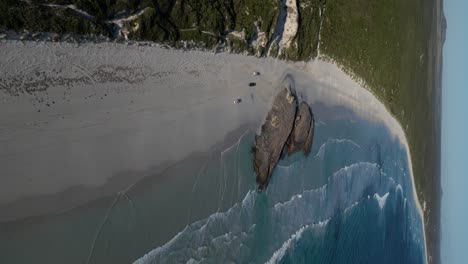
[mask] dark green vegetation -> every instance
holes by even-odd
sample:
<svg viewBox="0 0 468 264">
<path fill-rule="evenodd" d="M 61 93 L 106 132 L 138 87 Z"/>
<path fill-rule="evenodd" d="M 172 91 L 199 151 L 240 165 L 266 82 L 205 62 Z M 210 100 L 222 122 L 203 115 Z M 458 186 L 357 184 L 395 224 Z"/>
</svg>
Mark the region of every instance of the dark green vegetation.
<svg viewBox="0 0 468 264">
<path fill-rule="evenodd" d="M 114 37 L 115 27 L 109 20 L 129 16 L 142 11 L 142 15 L 132 21 L 132 25 L 139 24 L 138 29 L 129 34 L 129 39 L 163 42 L 177 46 L 179 41 L 192 41 L 199 46 L 211 48 L 217 45 L 227 44 L 235 51 L 244 51 L 255 52 L 248 46 L 256 35 L 257 27 L 270 38 L 276 26 L 276 20 L 279 13 L 280 2 L 275 0 L 213 0 L 209 1 L 189 0 L 180 1 L 172 0 L 47 0 L 27 2 L 23 1 L 11 0 L 1 0 L 0 5 L 0 29 L 20 31 L 26 29 L 32 32 L 52 32 L 61 33 L 94 34 Z M 245 38 L 241 39 L 227 35 L 233 31 L 244 31 Z M 88 17 L 64 6 L 71 5 L 91 15 Z M 51 4 L 63 6 L 46 6 Z"/>
<path fill-rule="evenodd" d="M 438 262 L 439 212 L 440 187 L 439 178 L 439 126 L 437 98 L 438 90 L 436 80 L 438 58 L 436 54 L 440 45 L 435 32 L 438 25 L 434 22 L 439 13 L 438 0 L 297 0 L 299 17 L 298 32 L 290 48 L 279 54 L 273 37 L 284 2 L 276 0 L 67 0 L 34 1 L 0 0 L 0 30 L 14 30 L 45 31 L 61 33 L 95 34 L 113 37 L 116 29 L 108 20 L 141 12 L 143 14 L 131 22 L 131 26 L 138 25 L 138 29 L 129 32 L 128 39 L 163 42 L 181 48 L 181 41 L 193 41 L 197 46 L 209 48 L 228 46 L 233 52 L 244 52 L 264 56 L 270 46 L 270 55 L 292 60 L 308 60 L 317 56 L 320 36 L 320 53 L 344 66 L 349 73 L 364 80 L 370 89 L 388 108 L 401 123 L 408 137 L 410 146 L 418 196 L 421 204 L 426 203 L 425 219 L 428 251 L 433 261 Z M 72 4 L 92 15 L 87 17 L 68 8 L 46 7 L 44 3 L 63 4 Z M 266 38 L 264 45 L 252 45 L 258 36 L 258 30 L 264 33 Z M 243 37 L 231 35 L 231 31 L 244 32 Z"/>
<path fill-rule="evenodd" d="M 89 33 L 101 35 L 101 34 L 105 34 L 111 30 L 107 24 L 99 24 L 84 18 L 80 15 L 70 9 L 64 9 L 52 8 L 36 4 L 30 4 L 24 1 L 10 0 L 2 0 L 0 3 L 0 29 L 8 29 L 18 31 L 25 29 L 34 32 L 46 31 L 60 33 L 67 33 L 71 32 L 79 34 L 85 34 Z"/>
</svg>

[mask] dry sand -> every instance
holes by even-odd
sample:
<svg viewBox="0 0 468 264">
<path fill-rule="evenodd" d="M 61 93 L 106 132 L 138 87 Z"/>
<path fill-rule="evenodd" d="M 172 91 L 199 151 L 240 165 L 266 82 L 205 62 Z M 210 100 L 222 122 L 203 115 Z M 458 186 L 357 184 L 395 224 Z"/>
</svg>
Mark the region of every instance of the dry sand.
<svg viewBox="0 0 468 264">
<path fill-rule="evenodd" d="M 130 185 L 142 178 L 137 172 L 164 167 L 196 151 L 206 151 L 216 142 L 221 142 L 228 133 L 246 125 L 260 126 L 272 100 L 285 76 L 291 76 L 298 94 L 310 103 L 319 102 L 331 106 L 347 106 L 361 117 L 377 122 L 383 122 L 408 150 L 408 161 L 411 162 L 407 141 L 402 127 L 376 98 L 332 63 L 318 60 L 307 63 L 290 63 L 268 58 L 258 58 L 232 54 L 215 54 L 206 52 L 170 50 L 158 47 L 115 44 L 84 44 L 2 41 L 0 45 L 0 172 L 2 183 L 0 187 L 0 221 L 20 217 L 19 215 L 5 215 L 2 209 L 18 200 L 61 192 L 75 186 L 94 188 L 105 185 L 113 176 L 125 174 L 124 185 Z M 90 198 L 78 196 L 74 201 L 76 205 L 85 203 Z M 422 216 L 414 185 L 414 178 L 411 172 L 414 198 Z M 123 184 L 112 187 L 108 192 L 119 192 Z M 243 99 L 239 105 L 232 102 L 237 98 Z M 259 71 L 261 76 L 253 76 L 252 71 Z M 256 82 L 257 86 L 249 87 L 248 82 Z"/>
</svg>

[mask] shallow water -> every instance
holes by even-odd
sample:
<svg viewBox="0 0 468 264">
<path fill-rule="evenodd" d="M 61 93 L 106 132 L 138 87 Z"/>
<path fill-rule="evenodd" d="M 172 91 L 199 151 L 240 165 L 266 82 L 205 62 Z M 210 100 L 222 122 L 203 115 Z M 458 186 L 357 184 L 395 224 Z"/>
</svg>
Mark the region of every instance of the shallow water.
<svg viewBox="0 0 468 264">
<path fill-rule="evenodd" d="M 349 117 L 317 120 L 312 152 L 307 158 L 298 153 L 281 161 L 275 170 L 266 192 L 257 192 L 250 151 L 254 137 L 254 130 L 244 129 L 230 145 L 216 148 L 208 153 L 199 153 L 167 169 L 160 175 L 146 179 L 112 197 L 54 216 L 37 218 L 1 225 L 0 263 L 23 263 L 38 259 L 51 263 L 126 263 L 134 261 L 138 263 L 387 263 L 424 263 L 424 250 L 421 219 L 414 202 L 405 149 L 397 139 L 392 137 L 384 125 Z"/>
<path fill-rule="evenodd" d="M 221 210 L 202 220 L 193 222 L 165 244 L 153 250 L 135 262 L 143 263 L 291 263 L 424 263 L 424 249 L 421 220 L 412 197 L 412 190 L 405 150 L 398 140 L 392 138 L 384 126 L 359 120 L 334 120 L 322 121 L 318 120 L 312 153 L 307 158 L 298 153 L 280 162 L 276 169 L 266 192 L 256 192 L 252 172 L 241 165 L 250 166 L 248 162 L 238 165 L 237 169 L 231 164 L 230 172 L 245 169 L 246 173 L 237 173 L 231 177 L 250 182 L 244 190 L 245 195 L 242 201 L 235 204 L 227 210 Z M 241 147 L 228 150 L 237 153 L 238 158 L 246 154 Z M 235 164 L 237 159 L 230 159 Z"/>
</svg>

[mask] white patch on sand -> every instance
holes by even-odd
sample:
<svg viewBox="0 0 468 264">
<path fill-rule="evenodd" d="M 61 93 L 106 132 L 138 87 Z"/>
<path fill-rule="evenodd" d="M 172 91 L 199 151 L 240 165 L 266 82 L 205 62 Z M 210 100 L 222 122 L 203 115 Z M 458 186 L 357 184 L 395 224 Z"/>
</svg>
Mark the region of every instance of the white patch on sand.
<svg viewBox="0 0 468 264">
<path fill-rule="evenodd" d="M 286 0 L 286 19 L 284 25 L 284 29 L 282 37 L 280 44 L 281 49 L 288 49 L 297 33 L 298 29 L 298 13 L 296 0 Z"/>
<path fill-rule="evenodd" d="M 260 27 L 259 24 L 262 22 L 260 21 L 255 23 L 255 33 L 252 40 L 251 39 L 251 44 L 256 50 L 257 48 L 257 55 L 260 56 L 262 55 L 260 51 L 260 48 L 265 48 L 267 44 L 267 37 L 266 32 L 263 32 Z"/>
<path fill-rule="evenodd" d="M 322 27 L 323 23 L 323 12 L 325 12 L 325 9 L 319 8 L 320 23 L 319 26 L 318 40 L 317 47 L 317 57 L 321 58 L 320 57 L 321 55 L 320 52 L 321 36 Z"/>
<path fill-rule="evenodd" d="M 232 31 L 228 34 L 231 35 L 242 40 L 245 40 L 245 32 L 243 31 Z"/>
<path fill-rule="evenodd" d="M 85 11 L 82 10 L 77 8 L 75 5 L 66 5 L 48 4 L 42 4 L 45 6 L 56 8 L 72 9 L 74 11 L 79 14 L 88 19 L 94 19 L 94 16 L 91 15 Z"/>
<path fill-rule="evenodd" d="M 136 23 L 131 23 L 144 13 L 147 9 L 145 8 L 133 14 L 125 16 L 119 17 L 115 19 L 105 21 L 105 23 L 112 24 L 116 25 L 116 30 L 114 33 L 114 37 L 120 36 L 127 40 L 128 40 L 128 35 L 133 32 L 137 31 L 140 25 Z M 77 13 L 88 19 L 94 19 L 94 17 L 85 11 L 78 8 L 74 5 L 43 4 L 45 6 L 55 8 L 71 9 Z"/>
<path fill-rule="evenodd" d="M 142 9 L 134 14 L 116 19 L 106 21 L 106 23 L 113 24 L 116 26 L 116 32 L 114 32 L 114 36 L 120 36 L 124 38 L 126 40 L 128 40 L 128 36 L 129 34 L 137 31 L 139 27 L 138 23 L 132 22 L 135 20 L 140 16 L 146 11 L 146 9 Z"/>
<path fill-rule="evenodd" d="M 257 38 L 258 46 L 263 47 L 265 47 L 267 43 L 267 40 L 266 33 L 262 31 L 257 27 L 257 32 L 258 36 Z"/>
</svg>

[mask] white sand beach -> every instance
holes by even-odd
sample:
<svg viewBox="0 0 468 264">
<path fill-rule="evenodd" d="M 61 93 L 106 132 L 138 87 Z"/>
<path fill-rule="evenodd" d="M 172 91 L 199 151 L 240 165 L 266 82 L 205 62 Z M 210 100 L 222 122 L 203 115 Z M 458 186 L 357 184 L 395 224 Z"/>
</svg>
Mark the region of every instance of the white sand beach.
<svg viewBox="0 0 468 264">
<path fill-rule="evenodd" d="M 146 171 L 162 169 L 194 152 L 207 150 L 214 144 L 223 140 L 228 133 L 244 125 L 260 127 L 282 79 L 288 74 L 292 76 L 299 96 L 311 103 L 320 102 L 330 106 L 346 106 L 355 111 L 360 117 L 385 124 L 406 147 L 411 170 L 411 158 L 404 130 L 397 121 L 373 95 L 332 63 L 317 60 L 306 63 L 290 63 L 268 58 L 258 58 L 232 54 L 172 50 L 159 47 L 107 43 L 97 44 L 85 44 L 1 41 L 0 78 L 0 173 L 2 180 L 0 187 L 0 208 L 5 208 L 21 200 L 63 192 L 76 186 L 91 188 L 102 186 L 117 175 L 125 175 L 120 182 L 109 187 L 102 195 L 118 192 L 144 177 Z M 0 210 L 0 221 L 30 216 L 43 213 L 39 210 L 29 212 L 10 210 Z M 61 210 L 84 203 L 96 198 L 76 195 L 72 202 L 54 209 Z M 423 217 L 414 186 L 414 179 L 411 172 L 414 198 Z M 238 104 L 233 103 L 238 97 L 243 101 Z M 249 87 L 249 82 L 255 82 L 257 86 Z M 259 76 L 252 75 L 254 71 L 260 72 Z"/>
</svg>

